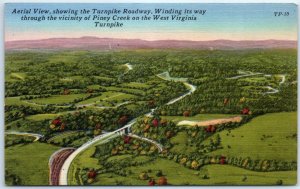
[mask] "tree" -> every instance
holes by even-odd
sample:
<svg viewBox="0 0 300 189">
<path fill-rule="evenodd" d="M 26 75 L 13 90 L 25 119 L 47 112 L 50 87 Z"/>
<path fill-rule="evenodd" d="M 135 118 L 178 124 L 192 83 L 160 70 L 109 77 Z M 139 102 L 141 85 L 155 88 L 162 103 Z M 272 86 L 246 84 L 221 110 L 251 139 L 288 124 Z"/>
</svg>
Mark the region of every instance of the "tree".
<svg viewBox="0 0 300 189">
<path fill-rule="evenodd" d="M 168 137 L 168 139 L 171 138 L 173 136 L 173 132 L 171 131 L 167 131 L 165 135 L 167 139 Z"/>
<path fill-rule="evenodd" d="M 193 160 L 191 164 L 191 168 L 196 169 L 198 169 L 199 165 L 199 163 L 195 160 Z"/>
<path fill-rule="evenodd" d="M 163 174 L 161 170 L 158 170 L 156 174 L 157 177 L 159 177 L 163 176 Z"/>
<path fill-rule="evenodd" d="M 168 184 L 167 181 L 166 177 L 163 176 L 159 178 L 157 182 L 158 185 L 167 185 Z"/>
<path fill-rule="evenodd" d="M 221 138 L 219 134 L 218 133 L 215 137 L 215 146 L 218 147 L 221 143 Z"/>
<path fill-rule="evenodd" d="M 129 136 L 124 136 L 123 140 L 125 144 L 129 144 L 131 140 L 131 137 Z"/>
<path fill-rule="evenodd" d="M 225 156 L 221 156 L 219 161 L 220 165 L 221 163 L 222 165 L 226 163 L 226 157 Z"/>
<path fill-rule="evenodd" d="M 154 118 L 156 119 L 153 119 L 152 124 L 154 127 L 158 127 L 159 123 L 158 119 Z"/>
<path fill-rule="evenodd" d="M 225 98 L 223 103 L 225 107 L 229 102 L 229 99 L 227 98 Z"/>
<path fill-rule="evenodd" d="M 125 125 L 127 123 L 128 119 L 129 118 L 125 115 L 124 115 L 120 117 L 118 121 L 119 125 Z"/>
<path fill-rule="evenodd" d="M 89 170 L 87 174 L 88 178 L 91 179 L 95 179 L 96 175 L 97 177 L 97 173 L 93 168 Z"/>
<path fill-rule="evenodd" d="M 183 116 L 185 117 L 189 117 L 190 115 L 190 111 L 187 111 L 187 110 L 183 112 Z"/>
<path fill-rule="evenodd" d="M 154 186 L 156 183 L 154 179 L 150 179 L 148 182 L 148 186 Z"/>
<path fill-rule="evenodd" d="M 141 174 L 140 172 L 139 178 L 142 180 L 147 180 L 149 177 L 147 173 L 146 172 L 142 172 Z"/>
</svg>

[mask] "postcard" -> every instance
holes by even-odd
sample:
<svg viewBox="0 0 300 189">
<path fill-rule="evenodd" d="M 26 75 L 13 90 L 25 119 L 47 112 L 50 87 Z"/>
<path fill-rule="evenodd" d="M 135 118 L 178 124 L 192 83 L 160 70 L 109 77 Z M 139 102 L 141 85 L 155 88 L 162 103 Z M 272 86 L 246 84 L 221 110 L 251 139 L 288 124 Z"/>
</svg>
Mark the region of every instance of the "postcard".
<svg viewBox="0 0 300 189">
<path fill-rule="evenodd" d="M 297 48 L 298 8 L 296 4 L 249 3 L 243 4 L 224 3 L 220 4 L 198 3 L 59 3 L 7 3 L 5 9 L 5 182 L 9 186 L 155 186 L 278 185 L 297 185 Z"/>
</svg>

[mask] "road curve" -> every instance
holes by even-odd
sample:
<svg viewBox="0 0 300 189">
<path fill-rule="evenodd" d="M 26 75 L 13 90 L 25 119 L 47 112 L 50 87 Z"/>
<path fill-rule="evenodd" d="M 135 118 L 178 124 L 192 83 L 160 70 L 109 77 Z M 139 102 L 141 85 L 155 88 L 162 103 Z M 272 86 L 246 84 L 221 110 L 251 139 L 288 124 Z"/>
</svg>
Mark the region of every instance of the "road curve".
<svg viewBox="0 0 300 189">
<path fill-rule="evenodd" d="M 125 64 L 126 67 L 127 65 L 128 70 L 132 70 L 133 68 L 131 64 L 129 63 Z"/>
<path fill-rule="evenodd" d="M 68 185 L 68 173 L 70 166 L 72 162 L 76 157 L 79 154 L 88 148 L 92 145 L 98 143 L 105 143 L 121 134 L 124 129 L 129 128 L 134 124 L 136 123 L 137 119 L 138 118 L 135 118 L 121 128 L 116 130 L 115 131 L 103 134 L 96 137 L 84 144 L 77 149 L 69 156 L 68 156 L 63 165 L 61 168 L 59 176 L 59 185 Z M 190 89 L 189 92 L 184 94 L 179 97 L 172 100 L 167 103 L 167 105 L 172 104 L 180 100 L 186 96 L 191 94 L 196 90 L 196 86 L 190 84 L 186 82 L 182 82 Z M 147 141 L 152 143 L 156 145 L 159 149 L 160 150 L 162 150 L 162 146 L 154 141 L 153 141 L 149 139 Z M 148 113 L 144 115 L 146 116 L 151 116 L 153 113 L 155 109 L 153 109 Z M 130 64 L 126 64 L 126 65 L 130 71 L 132 68 Z M 146 140 L 146 137 L 141 139 Z M 167 80 L 169 79 L 164 79 Z"/>
<path fill-rule="evenodd" d="M 5 134 L 10 135 L 8 134 L 15 135 L 28 136 L 35 137 L 35 138 L 34 142 L 39 140 L 41 138 L 45 136 L 40 134 L 34 133 L 23 132 L 13 131 L 7 131 L 9 132 L 5 132 Z"/>
<path fill-rule="evenodd" d="M 153 144 L 158 148 L 159 152 L 162 152 L 163 148 L 163 146 L 155 141 L 147 138 L 143 137 L 130 133 L 129 135 L 128 133 L 128 136 L 142 140 Z"/>
<path fill-rule="evenodd" d="M 178 101 L 191 94 L 196 91 L 196 86 L 193 85 L 186 82 L 184 82 L 184 85 L 188 87 L 189 88 L 190 88 L 189 92 L 184 94 L 179 97 L 172 100 L 167 103 L 167 105 L 169 105 L 173 104 Z"/>
<path fill-rule="evenodd" d="M 121 134 L 124 129 L 130 127 L 138 120 L 134 119 L 121 128 L 116 130 L 115 131 L 106 133 L 98 136 L 89 141 L 78 148 L 66 159 L 62 167 L 61 168 L 59 176 L 59 185 L 68 185 L 68 174 L 69 168 L 72 162 L 76 157 L 79 154 L 94 144 L 98 143 L 98 142 L 102 144 L 107 142 L 113 138 L 119 136 L 119 132 Z"/>
</svg>

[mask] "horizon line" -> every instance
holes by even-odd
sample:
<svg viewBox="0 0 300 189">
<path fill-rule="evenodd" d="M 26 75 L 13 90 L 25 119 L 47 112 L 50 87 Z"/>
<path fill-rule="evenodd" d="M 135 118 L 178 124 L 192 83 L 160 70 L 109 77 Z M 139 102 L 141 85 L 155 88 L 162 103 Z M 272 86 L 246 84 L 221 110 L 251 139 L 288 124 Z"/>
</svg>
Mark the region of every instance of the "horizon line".
<svg viewBox="0 0 300 189">
<path fill-rule="evenodd" d="M 151 40 L 136 38 L 122 38 L 106 37 L 88 36 L 82 36 L 80 37 L 55 37 L 36 39 L 25 39 L 4 41 L 5 43 L 9 42 L 28 41 L 37 41 L 41 40 L 58 39 L 73 39 L 88 38 L 107 39 L 131 40 L 138 40 L 151 42 L 158 41 L 183 41 L 196 42 L 200 42 L 219 41 L 232 41 L 236 42 L 245 41 L 281 41 L 298 42 L 298 38 L 297 40 L 285 39 L 272 39 L 274 38 L 267 39 L 249 40 L 242 40 L 226 39 L 222 38 L 218 39 L 206 40 L 198 40 L 172 39 L 163 39 Z"/>
</svg>

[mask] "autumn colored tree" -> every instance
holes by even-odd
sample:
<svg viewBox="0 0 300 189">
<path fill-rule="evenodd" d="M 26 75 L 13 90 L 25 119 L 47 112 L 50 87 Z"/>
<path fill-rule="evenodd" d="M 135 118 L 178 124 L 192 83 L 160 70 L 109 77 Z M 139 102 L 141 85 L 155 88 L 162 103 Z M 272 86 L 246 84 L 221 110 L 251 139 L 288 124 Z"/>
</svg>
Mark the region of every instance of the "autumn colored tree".
<svg viewBox="0 0 300 189">
<path fill-rule="evenodd" d="M 173 136 L 173 132 L 171 131 L 167 131 L 165 134 L 166 138 L 168 138 L 168 139 L 172 137 Z"/>
<path fill-rule="evenodd" d="M 148 106 L 152 108 L 153 107 L 155 107 L 155 100 L 151 100 L 149 101 L 148 102 Z"/>
<path fill-rule="evenodd" d="M 87 93 L 93 93 L 95 91 L 92 89 L 87 89 Z"/>
<path fill-rule="evenodd" d="M 65 129 L 66 125 L 65 123 L 62 123 L 60 127 L 60 131 L 63 131 Z"/>
<path fill-rule="evenodd" d="M 96 175 L 97 177 L 97 173 L 94 169 L 90 169 L 87 174 L 88 178 L 95 179 Z"/>
<path fill-rule="evenodd" d="M 187 162 L 187 158 L 183 158 L 180 160 L 180 164 L 182 164 L 182 165 L 186 163 Z"/>
<path fill-rule="evenodd" d="M 225 98 L 223 102 L 224 106 L 228 104 L 229 103 L 229 99 L 227 98 Z"/>
<path fill-rule="evenodd" d="M 160 122 L 161 125 L 165 125 L 169 122 L 165 119 L 162 119 Z"/>
<path fill-rule="evenodd" d="M 216 131 L 216 127 L 213 125 L 209 125 L 209 126 L 205 128 L 206 132 L 213 133 Z"/>
<path fill-rule="evenodd" d="M 198 169 L 199 165 L 199 163 L 195 160 L 193 160 L 191 164 L 191 168 L 196 169 Z"/>
<path fill-rule="evenodd" d="M 70 90 L 68 89 L 64 89 L 63 91 L 63 95 L 69 95 L 70 94 Z"/>
<path fill-rule="evenodd" d="M 148 182 L 148 186 L 155 186 L 156 183 L 154 179 L 150 179 Z"/>
<path fill-rule="evenodd" d="M 250 109 L 246 107 L 247 108 L 243 108 L 241 112 L 241 114 L 245 115 L 249 115 Z"/>
<path fill-rule="evenodd" d="M 226 157 L 225 156 L 221 156 L 219 162 L 219 163 L 223 165 L 224 164 L 226 164 Z"/>
<path fill-rule="evenodd" d="M 61 122 L 60 118 L 55 118 L 57 119 L 54 119 L 51 123 L 57 126 L 60 126 L 62 122 Z"/>
<path fill-rule="evenodd" d="M 125 115 L 124 115 L 120 117 L 118 121 L 119 125 L 125 125 L 127 123 L 128 119 L 129 118 Z"/>
<path fill-rule="evenodd" d="M 185 117 L 189 117 L 190 115 L 190 111 L 187 111 L 187 110 L 183 112 L 183 116 Z"/>
<path fill-rule="evenodd" d="M 159 120 L 155 118 L 154 120 L 153 118 L 152 124 L 154 127 L 158 127 L 159 123 Z"/>
<path fill-rule="evenodd" d="M 124 138 L 123 139 L 125 144 L 129 144 L 131 140 L 131 137 L 129 136 L 124 136 Z"/>
<path fill-rule="evenodd" d="M 242 97 L 239 101 L 239 103 L 241 103 L 245 102 L 246 98 L 245 100 L 245 97 Z"/>
<path fill-rule="evenodd" d="M 101 129 L 101 125 L 102 124 L 98 123 L 95 125 L 95 129 Z"/>
<path fill-rule="evenodd" d="M 168 184 L 167 181 L 166 177 L 163 176 L 159 178 L 157 182 L 158 185 L 167 185 Z"/>
<path fill-rule="evenodd" d="M 145 132 L 148 132 L 151 126 L 148 124 L 144 127 L 143 131 Z"/>
<path fill-rule="evenodd" d="M 142 180 L 147 180 L 149 177 L 147 173 L 146 172 L 142 172 L 141 174 L 140 172 L 139 178 Z"/>
</svg>

